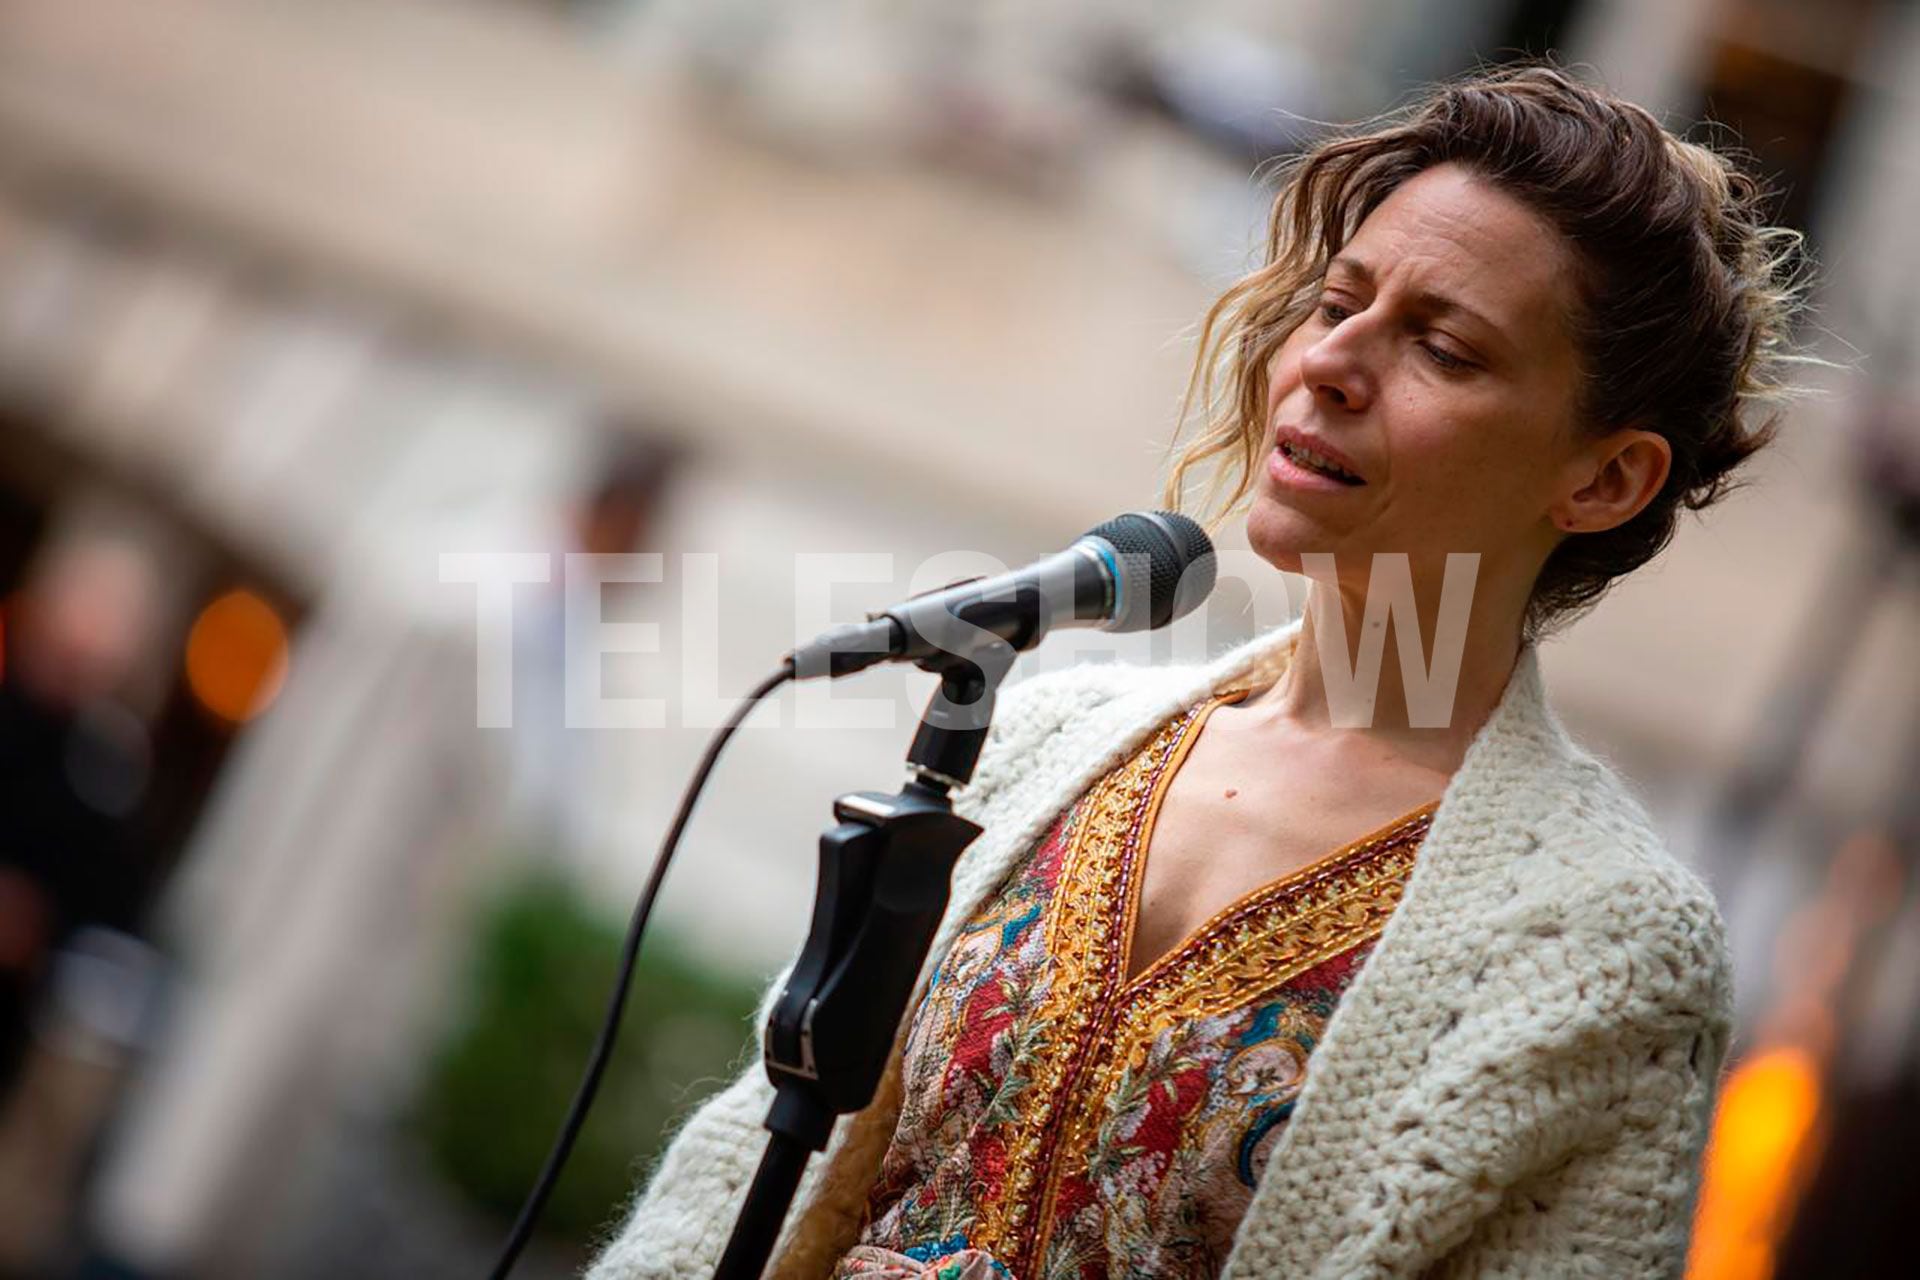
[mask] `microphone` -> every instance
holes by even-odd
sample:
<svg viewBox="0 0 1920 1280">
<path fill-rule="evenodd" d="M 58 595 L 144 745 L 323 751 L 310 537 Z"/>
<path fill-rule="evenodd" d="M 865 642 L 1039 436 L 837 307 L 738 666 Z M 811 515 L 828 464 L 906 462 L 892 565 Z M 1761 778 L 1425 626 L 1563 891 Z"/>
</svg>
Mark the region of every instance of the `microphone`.
<svg viewBox="0 0 1920 1280">
<path fill-rule="evenodd" d="M 1213 589 L 1218 569 L 1213 547 L 1205 531 L 1189 517 L 1174 512 L 1130 512 L 1090 529 L 1067 548 L 1013 572 L 951 584 L 869 615 L 866 621 L 830 629 L 785 658 L 796 679 L 844 676 L 887 661 L 910 661 L 929 669 L 946 657 L 968 658 L 1003 645 L 1018 653 L 1032 647 L 1057 626 L 1089 626 L 1118 633 L 1158 628 L 1195 609 Z"/>
</svg>

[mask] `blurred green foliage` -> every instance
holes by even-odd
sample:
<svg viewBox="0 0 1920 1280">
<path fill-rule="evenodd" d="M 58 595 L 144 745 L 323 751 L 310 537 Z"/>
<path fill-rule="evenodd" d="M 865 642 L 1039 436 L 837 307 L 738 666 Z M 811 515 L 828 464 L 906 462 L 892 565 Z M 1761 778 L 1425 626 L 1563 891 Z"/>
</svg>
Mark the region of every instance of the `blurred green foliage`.
<svg viewBox="0 0 1920 1280">
<path fill-rule="evenodd" d="M 617 965 L 623 928 L 592 907 L 575 883 L 550 872 L 517 881 L 484 909 L 471 950 L 464 1012 L 432 1058 L 412 1118 L 440 1174 L 476 1204 L 509 1220 L 517 1210 L 546 1156 L 587 1060 Z M 543 1232 L 579 1242 L 612 1226 L 675 1121 L 733 1073 L 752 1044 L 751 1018 L 759 990 L 752 982 L 693 961 L 655 926 L 644 944 L 622 1032 L 593 1109 L 541 1222 Z"/>
</svg>

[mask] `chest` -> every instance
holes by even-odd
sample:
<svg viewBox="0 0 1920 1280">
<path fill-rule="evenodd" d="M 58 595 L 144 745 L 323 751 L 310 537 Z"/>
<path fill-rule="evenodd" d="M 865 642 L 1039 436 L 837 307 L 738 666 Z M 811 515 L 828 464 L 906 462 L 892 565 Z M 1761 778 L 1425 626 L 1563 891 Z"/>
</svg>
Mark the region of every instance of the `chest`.
<svg viewBox="0 0 1920 1280">
<path fill-rule="evenodd" d="M 1312 1048 L 1397 902 L 1425 827 L 1425 813 L 1384 839 L 1247 894 L 1145 971 L 1128 974 L 1129 932 L 1144 888 L 1144 844 L 1196 720 L 1192 714 L 1175 722 L 1062 816 L 998 894 L 978 908 L 943 961 L 909 1031 L 900 1122 L 870 1201 L 866 1245 L 930 1258 L 965 1249 L 981 1251 L 1021 1274 L 1089 1278 L 1124 1273 L 1197 1280 L 1216 1274 L 1304 1080 Z"/>
<path fill-rule="evenodd" d="M 1189 744 L 1184 758 L 1168 779 L 1142 838 L 1144 855 L 1128 967 L 1130 975 L 1139 973 L 1247 895 L 1384 834 L 1442 791 L 1445 780 L 1425 771 L 1357 757 L 1351 753 L 1258 744 L 1221 709 Z"/>
</svg>

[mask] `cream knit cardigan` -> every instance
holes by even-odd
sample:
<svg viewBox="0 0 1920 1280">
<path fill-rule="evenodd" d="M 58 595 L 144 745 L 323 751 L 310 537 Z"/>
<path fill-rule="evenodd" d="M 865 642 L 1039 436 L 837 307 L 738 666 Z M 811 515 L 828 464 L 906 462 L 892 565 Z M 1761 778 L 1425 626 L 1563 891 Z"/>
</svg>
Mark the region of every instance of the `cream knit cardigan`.
<svg viewBox="0 0 1920 1280">
<path fill-rule="evenodd" d="M 1707 890 L 1665 851 L 1644 809 L 1614 772 L 1571 741 L 1545 701 L 1535 650 L 1529 646 L 1443 795 L 1402 901 L 1371 958 L 1344 996 L 1314 1056 L 1305 1090 L 1269 1161 L 1226 1264 L 1225 1277 L 1673 1277 L 1682 1273 L 1701 1152 L 1729 1031 L 1730 978 L 1720 921 Z M 956 867 L 950 904 L 921 984 L 964 922 L 1060 811 L 1175 713 L 1216 689 L 1283 670 L 1298 634 L 1298 620 L 1202 666 L 1145 668 L 1113 664 L 1072 667 L 1006 689 L 978 773 L 956 806 L 986 829 Z M 771 1087 L 757 1061 L 682 1126 L 620 1232 L 589 1270 L 589 1280 L 709 1276 L 763 1149 Z M 865 1194 L 897 1123 L 899 1052 L 873 1105 L 839 1124 L 827 1154 L 810 1165 L 769 1276 L 819 1280 L 858 1236 Z"/>
</svg>

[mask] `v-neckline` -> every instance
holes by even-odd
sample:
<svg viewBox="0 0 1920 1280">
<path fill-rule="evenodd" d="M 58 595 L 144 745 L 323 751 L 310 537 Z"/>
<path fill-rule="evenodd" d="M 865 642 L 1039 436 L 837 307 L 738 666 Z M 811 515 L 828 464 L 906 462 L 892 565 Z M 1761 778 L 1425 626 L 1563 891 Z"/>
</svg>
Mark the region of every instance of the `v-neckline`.
<svg viewBox="0 0 1920 1280">
<path fill-rule="evenodd" d="M 1121 950 L 1117 972 L 1121 976 L 1117 992 L 1122 998 L 1150 984 L 1172 966 L 1205 947 L 1225 923 L 1262 899 L 1282 896 L 1338 864 L 1438 810 L 1439 799 L 1429 801 L 1279 877 L 1256 886 L 1233 899 L 1136 972 L 1132 969 L 1136 952 L 1139 904 L 1151 855 L 1151 845 L 1162 801 L 1209 719 L 1220 707 L 1244 700 L 1252 691 L 1249 687 L 1213 693 L 1205 703 L 1187 713 L 1192 719 L 1181 731 L 1173 751 L 1155 779 L 1136 836 L 1137 856 L 1131 859 L 1121 897 L 1123 916 L 1118 934 Z"/>
</svg>

